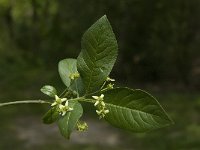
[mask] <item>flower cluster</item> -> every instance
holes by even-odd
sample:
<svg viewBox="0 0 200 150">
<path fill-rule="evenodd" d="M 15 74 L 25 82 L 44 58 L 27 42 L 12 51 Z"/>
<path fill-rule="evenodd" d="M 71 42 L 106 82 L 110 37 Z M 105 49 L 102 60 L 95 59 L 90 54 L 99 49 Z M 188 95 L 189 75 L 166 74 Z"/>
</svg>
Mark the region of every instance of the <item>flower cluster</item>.
<svg viewBox="0 0 200 150">
<path fill-rule="evenodd" d="M 55 101 L 50 105 L 52 106 L 61 105 L 65 100 L 66 102 L 67 98 L 59 98 L 56 94 L 55 96 Z"/>
<path fill-rule="evenodd" d="M 74 80 L 80 77 L 80 74 L 77 72 L 75 73 L 70 74 L 69 78 L 72 80 Z"/>
<path fill-rule="evenodd" d="M 88 126 L 86 122 L 78 122 L 77 125 L 77 130 L 79 131 L 83 131 L 81 132 L 88 130 Z"/>
<path fill-rule="evenodd" d="M 107 84 L 106 88 L 104 90 L 114 89 L 113 88 L 114 84 L 110 83 L 108 84 Z M 116 80 L 109 77 L 107 77 L 106 80 L 106 82 L 114 82 Z"/>
<path fill-rule="evenodd" d="M 69 102 L 68 102 L 67 98 L 59 98 L 56 94 L 55 96 L 55 100 L 51 105 L 52 107 L 57 106 L 58 106 L 60 114 L 63 116 L 69 111 L 72 111 L 74 109 L 69 106 Z M 65 104 L 64 105 L 61 103 L 65 102 Z"/>
<path fill-rule="evenodd" d="M 104 95 L 102 94 L 99 96 L 92 96 L 96 101 L 94 105 L 96 107 L 97 107 L 96 113 L 98 114 L 100 119 L 105 117 L 106 114 L 110 112 L 108 111 L 110 110 L 106 109 L 106 106 L 103 100 L 104 100 Z"/>
</svg>

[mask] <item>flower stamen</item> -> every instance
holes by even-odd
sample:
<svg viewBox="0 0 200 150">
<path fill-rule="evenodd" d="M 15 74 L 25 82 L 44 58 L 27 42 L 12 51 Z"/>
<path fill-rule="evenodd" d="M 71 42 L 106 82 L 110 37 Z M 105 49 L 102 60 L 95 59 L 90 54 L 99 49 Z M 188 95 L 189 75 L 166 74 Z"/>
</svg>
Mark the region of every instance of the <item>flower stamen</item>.
<svg viewBox="0 0 200 150">
<path fill-rule="evenodd" d="M 52 107 L 58 105 L 62 104 L 64 101 L 67 101 L 67 98 L 59 98 L 56 94 L 55 96 L 55 100 L 51 105 Z"/>
</svg>

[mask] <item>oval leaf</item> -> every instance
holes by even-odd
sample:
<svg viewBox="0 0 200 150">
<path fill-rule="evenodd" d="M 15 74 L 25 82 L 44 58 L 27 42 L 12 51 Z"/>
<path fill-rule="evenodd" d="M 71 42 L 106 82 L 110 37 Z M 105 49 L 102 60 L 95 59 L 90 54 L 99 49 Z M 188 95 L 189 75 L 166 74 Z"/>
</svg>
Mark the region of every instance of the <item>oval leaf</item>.
<svg viewBox="0 0 200 150">
<path fill-rule="evenodd" d="M 57 107 L 54 107 L 50 109 L 43 117 L 43 123 L 48 124 L 55 123 L 53 122 L 57 121 L 60 115 L 58 110 Z"/>
<path fill-rule="evenodd" d="M 172 122 L 172 121 L 161 106 L 156 99 L 146 92 L 143 91 L 138 89 L 139 90 L 133 90 L 126 88 L 118 88 L 107 91 L 104 93 L 105 97 L 104 97 L 106 105 L 110 112 L 106 115 L 105 119 L 112 125 L 117 127 L 135 132 L 143 132 L 163 127 L 173 123 Z"/>
<path fill-rule="evenodd" d="M 71 59 L 71 58 L 69 59 L 65 59 L 60 61 L 58 65 L 58 68 L 59 74 L 64 84 L 68 87 L 70 86 L 71 83 L 71 85 L 71 89 L 76 91 L 80 94 L 78 95 L 82 95 L 83 91 L 83 85 L 81 77 L 77 79 L 72 83 L 71 82 L 71 79 L 68 77 L 73 73 L 79 72 L 77 70 L 77 60 L 75 59 Z"/>
<path fill-rule="evenodd" d="M 77 66 L 76 68 L 77 64 L 77 60 L 76 59 L 72 59 L 68 58 L 70 59 L 65 59 L 60 61 L 58 65 L 58 68 L 59 74 L 64 84 L 68 87 L 69 87 L 71 82 L 70 77 L 69 79 L 70 74 L 77 72 Z"/>
<path fill-rule="evenodd" d="M 69 139 L 70 137 L 71 132 L 73 131 L 76 125 L 78 120 L 79 120 L 83 113 L 83 109 L 81 104 L 79 102 L 75 101 L 69 101 L 69 106 L 73 108 L 73 110 L 69 112 L 64 116 L 59 119 L 58 123 L 59 129 L 61 133 L 65 138 Z"/>
<path fill-rule="evenodd" d="M 57 93 L 56 89 L 52 86 L 48 85 L 46 85 L 41 88 L 41 92 L 51 97 L 55 97 L 55 96 Z"/>
<path fill-rule="evenodd" d="M 99 89 L 110 73 L 116 60 L 117 56 L 117 42 L 111 26 L 106 16 L 103 16 L 86 31 L 82 38 L 81 47 L 82 49 L 80 54 L 77 59 L 77 67 L 83 81 L 85 89 L 85 93 L 89 93 L 94 92 L 98 89 Z"/>
</svg>

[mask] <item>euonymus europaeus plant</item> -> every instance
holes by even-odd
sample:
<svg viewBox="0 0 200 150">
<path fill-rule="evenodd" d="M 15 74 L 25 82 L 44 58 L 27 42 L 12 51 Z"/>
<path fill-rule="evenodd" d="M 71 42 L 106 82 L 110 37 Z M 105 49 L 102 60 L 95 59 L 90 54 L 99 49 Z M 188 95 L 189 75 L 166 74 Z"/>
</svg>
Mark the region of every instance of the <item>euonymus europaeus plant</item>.
<svg viewBox="0 0 200 150">
<path fill-rule="evenodd" d="M 17 101 L 5 103 L 1 103 L 0 106 L 10 105 L 10 104 L 33 103 L 43 103 L 48 104 L 50 108 L 43 117 L 43 122 L 46 124 L 57 123 L 61 133 L 65 138 L 69 138 L 73 130 L 86 131 L 88 127 L 87 123 L 81 120 L 83 113 L 82 102 L 92 103 L 93 104 L 100 119 L 104 119 L 112 125 L 116 127 L 135 132 L 144 132 L 170 125 L 172 121 L 155 98 L 145 91 L 138 89 L 132 89 L 125 87 L 118 87 L 114 88 L 114 79 L 110 78 L 109 75 L 113 67 L 117 57 L 118 49 L 117 42 L 111 26 L 106 16 L 103 16 L 84 33 L 81 43 L 81 51 L 77 59 L 65 59 L 60 61 L 58 65 L 58 71 L 62 80 L 66 87 L 63 92 L 58 94 L 57 90 L 53 86 L 47 85 L 41 88 L 41 91 L 52 98 L 52 101 L 37 100 L 21 101 Z"/>
</svg>

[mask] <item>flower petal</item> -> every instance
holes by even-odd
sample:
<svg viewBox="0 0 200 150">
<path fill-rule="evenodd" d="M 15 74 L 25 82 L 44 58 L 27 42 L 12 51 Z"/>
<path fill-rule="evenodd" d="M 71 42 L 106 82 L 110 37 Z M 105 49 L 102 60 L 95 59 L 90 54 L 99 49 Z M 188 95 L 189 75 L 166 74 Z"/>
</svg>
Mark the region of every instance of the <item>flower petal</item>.
<svg viewBox="0 0 200 150">
<path fill-rule="evenodd" d="M 99 116 L 101 113 L 101 111 L 97 110 L 96 109 L 96 112 Z"/>
<path fill-rule="evenodd" d="M 59 99 L 59 98 L 56 94 L 55 97 L 56 100 Z"/>
<path fill-rule="evenodd" d="M 56 104 L 58 103 L 54 102 L 50 105 L 53 106 L 58 105 Z"/>
<path fill-rule="evenodd" d="M 67 98 L 62 98 L 61 101 L 63 102 L 67 100 Z"/>
<path fill-rule="evenodd" d="M 103 99 L 104 98 L 104 94 L 100 94 L 102 95 L 99 97 Z"/>
<path fill-rule="evenodd" d="M 92 96 L 93 98 L 97 100 L 98 99 L 100 98 L 97 96 Z"/>
<path fill-rule="evenodd" d="M 96 101 L 94 105 L 95 106 L 97 106 L 99 103 L 99 101 Z"/>
<path fill-rule="evenodd" d="M 66 113 L 66 112 L 65 110 L 62 114 L 63 117 Z"/>
<path fill-rule="evenodd" d="M 68 106 L 69 105 L 68 100 L 65 102 L 65 106 Z"/>
<path fill-rule="evenodd" d="M 102 101 L 101 100 L 101 104 L 104 108 L 105 107 L 105 103 Z"/>
<path fill-rule="evenodd" d="M 65 106 L 61 104 L 59 105 L 59 109 L 61 109 L 62 110 Z"/>
<path fill-rule="evenodd" d="M 105 114 L 109 113 L 109 110 L 105 110 L 104 112 Z"/>
<path fill-rule="evenodd" d="M 72 111 L 73 109 L 74 108 L 69 108 L 69 111 Z"/>
</svg>

